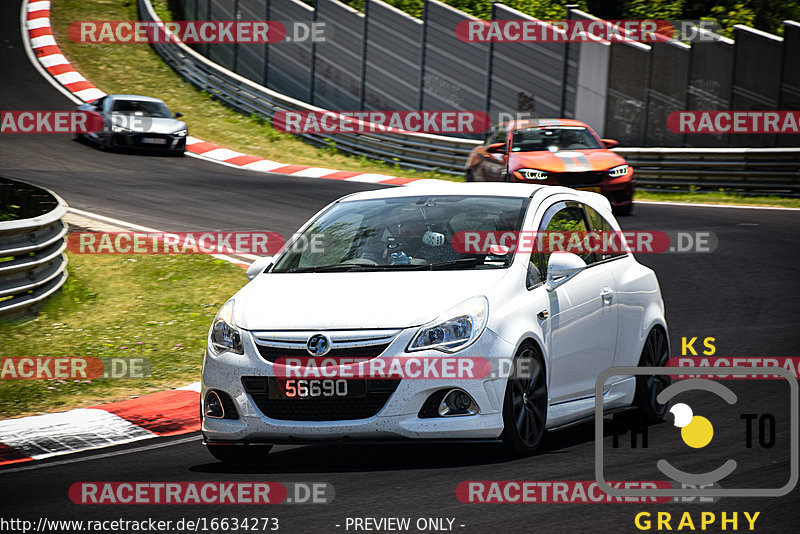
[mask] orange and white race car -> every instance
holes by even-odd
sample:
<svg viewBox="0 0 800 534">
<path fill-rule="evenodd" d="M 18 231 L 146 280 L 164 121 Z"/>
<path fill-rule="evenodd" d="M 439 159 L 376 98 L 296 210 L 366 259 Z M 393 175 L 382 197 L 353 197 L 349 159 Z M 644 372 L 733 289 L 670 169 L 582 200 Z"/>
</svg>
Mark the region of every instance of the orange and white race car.
<svg viewBox="0 0 800 534">
<path fill-rule="evenodd" d="M 501 123 L 488 132 L 485 142 L 471 151 L 466 168 L 466 181 L 503 181 L 558 185 L 597 192 L 607 196 L 616 214 L 626 214 L 631 212 L 634 188 L 633 169 L 624 158 L 610 150 L 619 143 L 611 139 L 601 139 L 586 123 L 569 119 L 534 119 Z"/>
</svg>

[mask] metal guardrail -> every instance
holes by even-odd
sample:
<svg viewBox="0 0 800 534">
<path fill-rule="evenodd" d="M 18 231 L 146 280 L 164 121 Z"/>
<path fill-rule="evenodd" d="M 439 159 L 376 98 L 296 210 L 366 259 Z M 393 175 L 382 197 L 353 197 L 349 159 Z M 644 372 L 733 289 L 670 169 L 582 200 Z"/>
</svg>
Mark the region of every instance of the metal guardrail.
<svg viewBox="0 0 800 534">
<path fill-rule="evenodd" d="M 50 191 L 18 181 L 0 178 L 0 214 L 14 213 L 15 217 L 5 217 L 11 220 L 0 221 L 0 319 L 16 315 L 31 307 L 40 303 L 59 289 L 65 283 L 67 259 L 64 253 L 66 245 L 67 224 L 61 220 L 66 215 L 68 207 L 62 199 Z"/>
<path fill-rule="evenodd" d="M 386 134 L 378 135 L 360 134 L 333 134 L 329 135 L 307 134 L 300 135 L 305 141 L 318 146 L 334 146 L 339 151 L 353 155 L 362 156 L 421 171 L 435 171 L 455 175 L 463 175 L 463 166 L 471 149 L 480 142 L 428 134 Z M 249 114 L 255 114 L 272 119 L 279 111 L 326 111 L 320 108 L 263 87 L 209 60 L 183 43 L 151 44 L 156 52 L 177 72 L 186 80 L 237 110 Z M 138 0 L 140 19 L 150 22 L 161 22 L 149 0 Z"/>
<path fill-rule="evenodd" d="M 712 191 L 722 189 L 749 195 L 777 195 L 791 197 L 800 197 L 800 148 L 621 148 L 614 151 L 625 157 L 635 170 L 638 190 L 661 190 L 668 188 L 683 191 Z"/>
<path fill-rule="evenodd" d="M 616 148 L 615 152 L 623 155 L 636 170 L 637 188 L 644 190 L 672 189 L 685 191 L 729 189 L 749 194 L 769 194 L 787 196 L 800 196 L 800 148 L 708 148 L 702 149 L 680 148 Z M 318 146 L 334 146 L 342 152 L 422 171 L 433 171 L 453 175 L 463 175 L 468 154 L 480 141 L 427 134 L 400 134 L 388 133 L 379 135 L 361 134 L 342 134 L 328 135 L 302 134 L 303 140 Z M 183 43 L 151 44 L 156 52 L 185 79 L 238 111 L 273 118 L 279 111 L 326 111 L 264 87 L 212 62 Z M 161 22 L 149 0 L 137 0 L 141 20 Z"/>
</svg>

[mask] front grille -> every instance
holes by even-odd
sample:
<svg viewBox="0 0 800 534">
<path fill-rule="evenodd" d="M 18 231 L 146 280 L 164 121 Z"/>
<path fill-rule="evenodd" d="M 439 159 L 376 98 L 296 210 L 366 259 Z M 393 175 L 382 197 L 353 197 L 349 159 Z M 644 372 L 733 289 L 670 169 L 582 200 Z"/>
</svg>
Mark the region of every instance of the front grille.
<svg viewBox="0 0 800 534">
<path fill-rule="evenodd" d="M 330 339 L 330 349 L 323 358 L 352 358 L 369 359 L 379 357 L 394 339 L 400 331 L 396 329 L 382 329 L 375 330 L 306 331 L 258 331 L 252 332 L 252 339 L 261 357 L 272 363 L 276 362 L 279 358 L 307 358 L 311 356 L 305 347 L 309 338 L 321 333 Z"/>
<path fill-rule="evenodd" d="M 602 182 L 603 179 L 607 177 L 607 172 L 603 171 L 587 171 L 585 172 L 556 172 L 550 173 L 550 176 L 554 178 L 562 185 L 572 187 L 596 185 Z"/>
<path fill-rule="evenodd" d="M 388 347 L 389 343 L 385 343 L 378 345 L 370 345 L 358 347 L 346 348 L 332 348 L 323 358 L 364 358 L 369 359 L 377 357 Z M 288 348 L 268 346 L 256 344 L 259 354 L 268 361 L 273 363 L 280 358 L 309 358 L 310 356 L 304 346 L 301 348 Z"/>
<path fill-rule="evenodd" d="M 260 411 L 267 417 L 279 420 L 308 421 L 335 421 L 365 419 L 376 415 L 385 405 L 400 383 L 398 379 L 352 380 L 348 383 L 353 387 L 359 387 L 363 396 L 348 398 L 329 397 L 296 399 L 270 399 L 269 390 L 271 384 L 268 377 L 251 377 L 242 377 L 242 384 Z"/>
</svg>

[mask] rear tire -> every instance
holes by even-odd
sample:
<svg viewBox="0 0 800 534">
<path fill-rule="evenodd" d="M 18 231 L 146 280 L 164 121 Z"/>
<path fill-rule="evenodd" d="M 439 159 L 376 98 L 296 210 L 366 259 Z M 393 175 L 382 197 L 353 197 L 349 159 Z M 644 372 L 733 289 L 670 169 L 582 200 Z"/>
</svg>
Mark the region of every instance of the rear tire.
<svg viewBox="0 0 800 534">
<path fill-rule="evenodd" d="M 468 182 L 473 182 L 475 181 L 473 173 L 471 169 L 468 169 L 465 173 L 465 181 Z"/>
<path fill-rule="evenodd" d="M 522 344 L 514 358 L 511 372 L 507 384 L 503 407 L 504 430 L 502 437 L 506 449 L 515 456 L 528 456 L 533 454 L 539 447 L 545 433 L 548 403 L 548 397 L 544 359 L 535 343 L 527 342 Z"/>
<path fill-rule="evenodd" d="M 265 463 L 273 445 L 249 445 L 219 444 L 206 444 L 208 450 L 214 458 L 223 463 L 229 465 L 256 465 Z"/>
<path fill-rule="evenodd" d="M 645 375 L 637 375 L 636 382 L 635 403 L 640 414 L 649 425 L 662 421 L 669 405 L 657 403 L 656 397 L 671 384 L 668 376 L 660 375 L 649 376 Z M 669 356 L 669 351 L 665 333 L 660 327 L 655 327 L 650 331 L 644 345 L 638 367 L 665 367 Z"/>
</svg>

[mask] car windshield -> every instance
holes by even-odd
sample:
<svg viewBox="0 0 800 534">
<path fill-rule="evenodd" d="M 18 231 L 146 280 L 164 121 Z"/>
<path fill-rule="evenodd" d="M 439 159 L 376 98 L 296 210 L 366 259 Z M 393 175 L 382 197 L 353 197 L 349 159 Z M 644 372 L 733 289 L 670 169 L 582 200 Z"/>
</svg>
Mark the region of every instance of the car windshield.
<svg viewBox="0 0 800 534">
<path fill-rule="evenodd" d="M 512 152 L 548 151 L 566 150 L 599 149 L 603 147 L 587 128 L 577 127 L 544 128 L 534 127 L 515 130 L 513 134 L 512 145 Z"/>
<path fill-rule="evenodd" d="M 464 253 L 464 247 L 453 246 L 453 237 L 460 232 L 519 231 L 530 199 L 492 196 L 449 196 L 420 196 L 349 201 L 338 203 L 321 215 L 301 233 L 288 242 L 284 253 L 271 272 L 277 273 L 296 272 L 335 272 L 457 269 L 494 269 L 508 267 L 512 255 L 500 255 Z"/>
<path fill-rule="evenodd" d="M 156 118 L 172 118 L 170 111 L 163 102 L 146 101 L 128 100 L 115 100 L 112 109 L 113 113 L 128 115 L 138 115 Z"/>
</svg>

